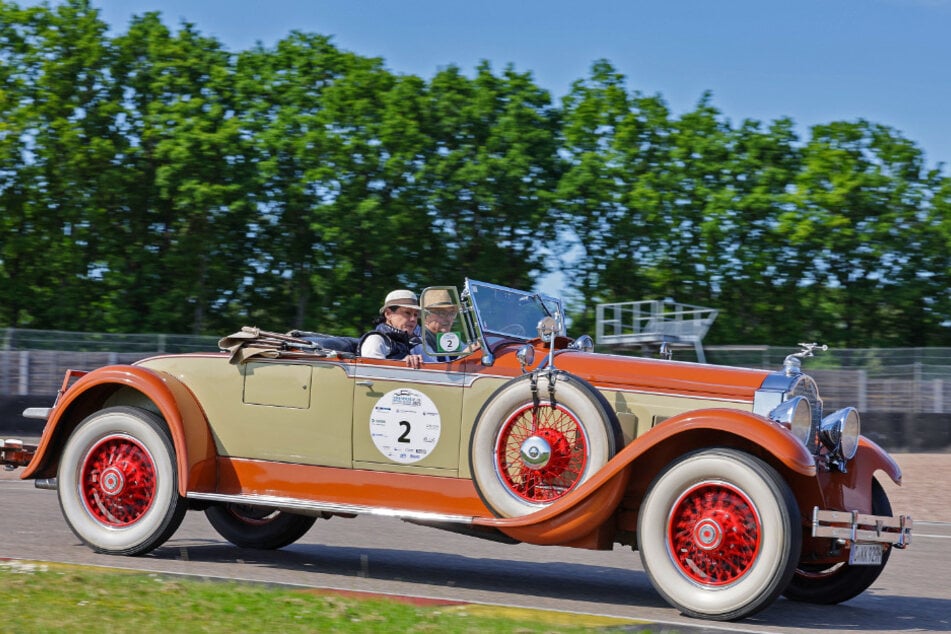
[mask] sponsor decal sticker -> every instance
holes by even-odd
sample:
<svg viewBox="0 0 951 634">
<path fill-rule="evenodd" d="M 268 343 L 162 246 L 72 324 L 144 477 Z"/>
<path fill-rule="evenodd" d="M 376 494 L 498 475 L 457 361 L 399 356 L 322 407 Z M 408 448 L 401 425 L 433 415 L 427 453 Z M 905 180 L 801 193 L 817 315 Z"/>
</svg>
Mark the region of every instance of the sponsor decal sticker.
<svg viewBox="0 0 951 634">
<path fill-rule="evenodd" d="M 428 396 L 415 389 L 403 388 L 385 393 L 374 405 L 369 422 L 372 439 L 378 450 L 389 459 L 395 462 L 406 464 L 417 462 L 429 455 L 438 443 L 441 429 L 441 420 L 436 406 Z"/>
</svg>

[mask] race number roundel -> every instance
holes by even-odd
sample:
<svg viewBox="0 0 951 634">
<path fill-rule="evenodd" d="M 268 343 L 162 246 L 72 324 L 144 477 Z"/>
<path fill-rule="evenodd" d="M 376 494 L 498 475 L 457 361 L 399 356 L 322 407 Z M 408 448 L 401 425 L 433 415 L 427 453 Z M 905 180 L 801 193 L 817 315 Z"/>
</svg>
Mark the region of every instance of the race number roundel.
<svg viewBox="0 0 951 634">
<path fill-rule="evenodd" d="M 420 391 L 408 387 L 388 392 L 376 402 L 371 413 L 370 422 L 370 431 L 374 444 L 381 453 L 392 461 L 405 464 L 414 463 L 426 458 L 438 443 L 441 427 L 439 412 L 431 399 Z"/>
<path fill-rule="evenodd" d="M 453 353 L 459 350 L 461 343 L 461 339 L 458 333 L 454 332 L 447 332 L 437 335 L 438 339 L 437 347 L 439 352 L 444 352 Z"/>
</svg>

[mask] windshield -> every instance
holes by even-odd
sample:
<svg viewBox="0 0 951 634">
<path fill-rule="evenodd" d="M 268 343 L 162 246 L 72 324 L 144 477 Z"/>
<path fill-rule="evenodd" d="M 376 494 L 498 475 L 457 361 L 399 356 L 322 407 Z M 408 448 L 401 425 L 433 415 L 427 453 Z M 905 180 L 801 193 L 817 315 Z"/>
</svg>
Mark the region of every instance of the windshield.
<svg viewBox="0 0 951 634">
<path fill-rule="evenodd" d="M 471 280 L 466 280 L 466 293 L 470 300 L 480 328 L 484 335 L 494 335 L 500 337 L 527 340 L 537 337 L 537 327 L 540 320 L 547 316 L 555 317 L 562 324 L 564 316 L 561 300 L 536 293 L 508 288 Z M 564 335 L 563 325 L 559 334 Z"/>
</svg>

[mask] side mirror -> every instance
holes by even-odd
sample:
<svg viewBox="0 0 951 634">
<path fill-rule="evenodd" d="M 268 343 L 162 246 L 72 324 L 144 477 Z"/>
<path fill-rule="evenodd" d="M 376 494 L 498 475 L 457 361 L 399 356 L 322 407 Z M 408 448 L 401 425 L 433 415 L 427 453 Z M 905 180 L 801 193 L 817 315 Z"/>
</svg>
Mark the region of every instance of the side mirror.
<svg viewBox="0 0 951 634">
<path fill-rule="evenodd" d="M 558 330 L 558 324 L 556 318 L 549 316 L 544 317 L 538 322 L 537 327 L 538 336 L 546 343 L 550 343 Z"/>
<path fill-rule="evenodd" d="M 569 345 L 567 348 L 579 350 L 585 352 L 592 352 L 594 349 L 594 342 L 591 336 L 586 334 L 580 336 Z"/>
</svg>

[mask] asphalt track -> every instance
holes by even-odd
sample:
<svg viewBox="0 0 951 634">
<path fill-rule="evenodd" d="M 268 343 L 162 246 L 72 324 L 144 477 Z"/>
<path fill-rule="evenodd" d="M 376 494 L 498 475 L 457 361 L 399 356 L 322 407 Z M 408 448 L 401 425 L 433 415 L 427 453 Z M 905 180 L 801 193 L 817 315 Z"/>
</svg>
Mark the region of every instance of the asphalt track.
<svg viewBox="0 0 951 634">
<path fill-rule="evenodd" d="M 621 618 L 633 628 L 652 622 L 656 631 L 809 633 L 817 631 L 862 632 L 951 631 L 951 523 L 916 521 L 914 543 L 904 551 L 895 552 L 880 579 L 862 595 L 839 606 L 806 605 L 781 599 L 764 612 L 738 623 L 703 622 L 681 616 L 653 590 L 635 552 L 618 547 L 610 552 L 493 543 L 383 518 L 360 517 L 351 519 L 320 520 L 302 540 L 280 551 L 259 551 L 236 548 L 219 537 L 200 513 L 191 511 L 180 529 L 166 545 L 145 557 L 132 558 L 97 555 L 84 546 L 68 529 L 60 513 L 55 492 L 34 489 L 32 482 L 19 481 L 14 473 L 0 474 L 0 558 L 71 563 L 340 591 L 414 597 L 498 606 L 512 606 Z"/>
</svg>

